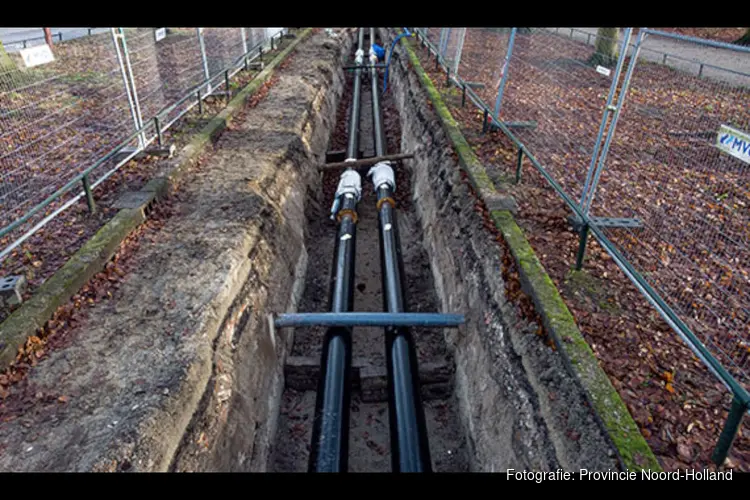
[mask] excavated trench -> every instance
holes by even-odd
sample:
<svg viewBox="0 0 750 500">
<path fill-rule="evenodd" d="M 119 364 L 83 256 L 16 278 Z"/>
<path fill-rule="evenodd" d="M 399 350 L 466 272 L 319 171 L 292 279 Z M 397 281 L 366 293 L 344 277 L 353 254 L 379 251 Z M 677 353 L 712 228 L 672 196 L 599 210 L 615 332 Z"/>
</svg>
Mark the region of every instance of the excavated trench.
<svg viewBox="0 0 750 500">
<path fill-rule="evenodd" d="M 349 447 L 349 470 L 355 472 L 391 471 L 388 413 L 385 389 L 385 341 L 383 328 L 357 327 L 353 334 L 353 365 L 355 369 L 355 389 L 352 395 Z M 293 349 L 286 370 L 287 377 L 277 434 L 273 470 L 289 472 L 307 471 L 316 398 L 317 380 L 325 327 L 308 327 L 295 329 Z M 455 472 L 468 470 L 465 442 L 456 410 L 456 402 L 450 390 L 453 361 L 440 329 L 413 328 L 419 364 L 429 370 L 435 380 L 423 381 L 430 450 L 434 468 L 438 471 Z M 306 241 L 308 249 L 308 270 L 299 310 L 307 312 L 327 312 L 337 224 L 329 219 L 330 208 L 339 179 L 340 171 L 323 171 L 321 198 L 310 203 Z M 405 296 L 411 312 L 438 312 L 439 306 L 422 237 L 421 226 L 412 201 L 411 173 L 407 163 L 396 166 L 396 199 L 405 273 Z M 356 241 L 354 310 L 365 312 L 383 311 L 383 296 L 378 228 L 377 197 L 363 168 L 363 196 L 357 207 L 358 217 Z M 359 148 L 364 158 L 375 156 L 373 128 L 371 82 L 369 74 L 363 73 L 361 92 Z M 329 143 L 328 151 L 346 150 L 354 77 L 353 72 L 348 72 L 344 94 L 338 108 L 336 124 Z M 390 94 L 385 94 L 381 99 L 386 146 L 389 153 L 400 153 L 400 118 Z"/>
<path fill-rule="evenodd" d="M 467 322 L 458 329 L 412 329 L 419 360 L 419 371 L 432 466 L 434 471 L 569 470 L 604 470 L 620 468 L 620 463 L 577 381 L 570 374 L 560 354 L 550 349 L 536 333 L 538 326 L 520 316 L 517 306 L 506 295 L 501 251 L 476 208 L 476 201 L 462 177 L 449 141 L 414 72 L 409 66 L 403 47 L 397 46 L 391 66 L 387 92 L 381 98 L 388 153 L 413 153 L 415 157 L 395 166 L 397 217 L 404 263 L 404 293 L 409 312 L 463 313 Z M 228 344 L 219 360 L 239 386 L 226 408 L 207 392 L 171 468 L 177 470 L 307 471 L 308 467 L 324 328 L 271 329 L 268 313 L 328 311 L 336 225 L 329 217 L 340 171 L 316 174 L 311 160 L 323 162 L 326 152 L 345 149 L 353 73 L 344 73 L 343 65 L 351 64 L 356 30 L 340 31 L 341 67 L 332 74 L 320 100 L 323 104 L 311 121 L 311 158 L 299 161 L 302 174 L 287 190 L 297 204 L 274 230 L 274 245 L 261 257 L 272 277 L 260 283 L 267 289 L 259 299 L 252 283 L 243 288 L 226 320 L 240 344 Z M 353 334 L 353 374 L 348 471 L 391 471 L 384 335 L 383 328 L 355 328 Z M 370 179 L 363 175 L 363 194 L 357 208 L 354 311 L 383 311 L 376 197 Z M 360 153 L 373 156 L 370 81 L 364 78 L 361 98 Z M 389 49 L 394 33 L 381 28 L 382 45 Z M 210 440 L 218 443 L 202 458 L 201 443 Z M 224 374 L 215 375 L 214 385 L 219 388 Z"/>
</svg>

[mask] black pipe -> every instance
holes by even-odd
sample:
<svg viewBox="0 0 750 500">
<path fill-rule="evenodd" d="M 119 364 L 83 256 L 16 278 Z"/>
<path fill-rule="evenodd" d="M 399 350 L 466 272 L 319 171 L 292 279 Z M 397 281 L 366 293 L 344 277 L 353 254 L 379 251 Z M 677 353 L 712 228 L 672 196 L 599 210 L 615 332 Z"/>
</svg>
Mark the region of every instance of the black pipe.
<svg viewBox="0 0 750 500">
<path fill-rule="evenodd" d="M 349 418 L 351 378 L 352 327 L 332 327 L 327 330 L 322 351 L 321 364 L 322 370 L 318 388 L 309 467 L 309 472 L 347 472 L 348 460 Z M 331 312 L 352 312 L 353 302 L 356 229 L 355 213 L 357 201 L 353 195 L 340 195 L 340 221 L 337 233 L 337 244 L 334 256 L 330 304 Z"/>
<path fill-rule="evenodd" d="M 378 76 L 377 69 L 371 67 L 372 103 L 373 127 L 375 142 L 375 156 L 385 156 L 385 144 L 383 139 L 384 135 L 383 132 L 381 110 L 379 100 L 379 93 Z M 374 28 L 370 28 L 370 45 L 372 46 L 375 42 L 375 32 Z"/>
<path fill-rule="evenodd" d="M 386 357 L 388 377 L 389 411 L 392 469 L 396 472 L 432 472 L 424 412 L 420 395 L 418 361 L 410 327 L 390 327 L 385 329 Z M 379 233 L 384 304 L 385 311 L 399 313 L 407 310 L 403 291 L 403 262 L 392 188 L 387 184 L 381 184 L 377 189 L 379 212 Z M 382 125 L 382 110 L 379 103 L 378 82 L 377 72 L 372 69 L 372 84 L 373 124 L 377 157 L 387 154 Z M 373 27 L 370 33 L 371 45 L 375 40 Z"/>
<path fill-rule="evenodd" d="M 323 345 L 321 360 L 321 373 L 318 387 L 309 466 L 309 472 L 347 472 L 351 387 L 352 327 L 332 327 L 327 330 Z M 354 274 L 356 231 L 356 207 L 358 200 L 352 192 L 338 195 L 338 209 L 336 214 L 339 220 L 336 249 L 334 255 L 330 302 L 330 312 L 351 312 L 353 307 Z M 355 73 L 354 94 L 350 116 L 347 158 L 357 158 L 358 148 L 360 97 L 360 68 Z M 359 28 L 358 50 L 363 47 L 363 29 Z"/>
<path fill-rule="evenodd" d="M 418 363 L 410 327 L 390 327 L 385 329 L 386 354 L 388 377 L 389 411 L 392 469 L 396 472 L 432 472 L 424 412 L 420 395 Z M 399 313 L 407 310 L 403 289 L 403 262 L 392 188 L 387 184 L 381 184 L 377 189 L 379 212 L 379 231 L 382 277 L 384 296 L 384 309 L 389 312 Z M 379 101 L 377 72 L 372 68 L 372 85 L 373 121 L 376 155 L 381 157 L 387 153 L 382 124 L 382 111 Z M 375 40 L 373 27 L 370 33 L 371 45 Z"/>
<path fill-rule="evenodd" d="M 385 329 L 387 369 L 388 374 L 389 412 L 392 464 L 393 472 L 432 472 L 424 412 L 420 395 L 418 364 L 415 347 L 410 328 L 406 327 L 398 327 Z M 382 185 L 378 190 L 381 262 L 384 297 L 384 308 L 389 312 L 405 312 L 407 308 L 403 292 L 403 262 L 395 210 L 392 204 L 392 189 L 387 185 Z"/>
<path fill-rule="evenodd" d="M 361 68 L 355 69 L 354 82 L 354 90 L 352 103 L 351 107 L 349 129 L 349 139 L 347 149 L 347 159 L 351 158 L 358 159 L 359 120 L 360 112 L 360 97 L 361 75 Z M 358 50 L 362 50 L 364 43 L 364 32 L 363 28 L 359 28 L 358 37 Z"/>
</svg>

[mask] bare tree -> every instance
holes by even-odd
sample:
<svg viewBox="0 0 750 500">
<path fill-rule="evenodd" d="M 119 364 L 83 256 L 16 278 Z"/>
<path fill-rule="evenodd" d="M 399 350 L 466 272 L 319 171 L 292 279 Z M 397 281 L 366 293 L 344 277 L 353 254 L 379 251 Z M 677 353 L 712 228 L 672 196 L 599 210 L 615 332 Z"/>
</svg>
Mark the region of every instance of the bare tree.
<svg viewBox="0 0 750 500">
<path fill-rule="evenodd" d="M 619 38 L 620 32 L 619 28 L 603 28 L 598 28 L 595 46 L 595 53 L 590 57 L 589 62 L 591 65 L 612 66 L 616 64 L 618 58 Z"/>
<path fill-rule="evenodd" d="M 49 28 L 43 28 L 45 39 L 46 44 L 52 49 L 53 44 L 52 39 L 51 29 Z"/>
<path fill-rule="evenodd" d="M 742 36 L 734 42 L 735 44 L 746 45 L 750 45 L 750 28 L 747 28 L 746 31 L 743 36 Z"/>
</svg>

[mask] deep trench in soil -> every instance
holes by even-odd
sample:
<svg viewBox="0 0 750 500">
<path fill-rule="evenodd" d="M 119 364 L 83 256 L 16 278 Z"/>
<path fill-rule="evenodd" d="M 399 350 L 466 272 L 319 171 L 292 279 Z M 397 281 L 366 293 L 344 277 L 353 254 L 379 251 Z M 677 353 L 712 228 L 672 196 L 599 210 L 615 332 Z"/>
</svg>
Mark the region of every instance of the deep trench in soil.
<svg viewBox="0 0 750 500">
<path fill-rule="evenodd" d="M 333 257 L 337 225 L 329 218 L 330 208 L 339 179 L 339 171 L 326 171 L 321 176 L 320 198 L 307 200 L 308 221 L 306 235 L 308 262 L 303 295 L 298 307 L 301 312 L 328 312 Z M 411 172 L 407 163 L 395 165 L 397 187 L 395 196 L 405 273 L 404 292 L 408 310 L 415 312 L 434 312 L 440 310 L 428 258 L 422 242 L 421 227 L 412 203 Z M 278 426 L 269 469 L 276 472 L 305 472 L 308 467 L 317 391 L 295 389 L 287 382 L 282 397 Z M 386 401 L 365 401 L 355 385 L 350 409 L 349 450 L 348 469 L 352 472 L 391 472 L 388 406 Z M 358 214 L 355 271 L 354 311 L 378 312 L 383 310 L 376 196 L 369 178 L 362 174 L 362 198 L 357 207 Z M 457 403 L 451 390 L 423 399 L 433 470 L 440 472 L 468 471 L 469 463 L 464 435 L 458 416 Z M 385 368 L 385 342 L 383 328 L 359 328 L 353 331 L 353 364 Z M 442 363 L 453 369 L 453 359 L 440 329 L 414 328 L 412 334 L 415 340 L 419 364 Z M 353 91 L 354 73 L 348 72 L 327 151 L 346 150 L 348 124 Z M 374 156 L 371 84 L 369 74 L 362 73 L 359 148 L 364 158 Z M 296 328 L 291 356 L 320 360 L 325 327 Z M 388 154 L 400 153 L 401 132 L 399 115 L 390 93 L 380 98 Z M 370 47 L 366 31 L 364 51 Z M 356 43 L 352 48 L 351 61 L 354 57 Z"/>
</svg>

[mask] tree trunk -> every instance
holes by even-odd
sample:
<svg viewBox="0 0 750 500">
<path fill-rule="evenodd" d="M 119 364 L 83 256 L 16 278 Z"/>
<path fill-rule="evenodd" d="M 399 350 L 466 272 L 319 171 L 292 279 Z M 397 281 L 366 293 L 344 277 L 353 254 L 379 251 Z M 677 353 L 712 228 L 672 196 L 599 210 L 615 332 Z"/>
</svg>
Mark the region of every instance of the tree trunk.
<svg viewBox="0 0 750 500">
<path fill-rule="evenodd" d="M 744 35 L 734 42 L 736 44 L 748 46 L 750 46 L 750 28 L 747 28 L 747 29 Z"/>
<path fill-rule="evenodd" d="M 594 66 L 599 65 L 607 67 L 615 66 L 618 58 L 619 40 L 619 28 L 599 28 L 597 32 L 597 36 L 595 44 L 595 53 L 589 58 L 589 63 Z"/>
</svg>

